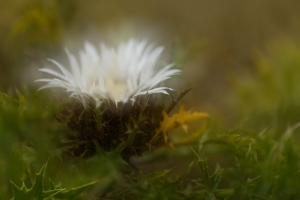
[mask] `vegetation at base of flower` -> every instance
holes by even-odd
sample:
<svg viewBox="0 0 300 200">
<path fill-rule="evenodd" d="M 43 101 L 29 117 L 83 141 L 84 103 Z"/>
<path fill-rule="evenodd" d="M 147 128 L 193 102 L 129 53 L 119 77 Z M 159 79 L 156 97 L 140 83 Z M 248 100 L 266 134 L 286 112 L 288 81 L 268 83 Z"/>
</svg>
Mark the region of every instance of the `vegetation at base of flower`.
<svg viewBox="0 0 300 200">
<path fill-rule="evenodd" d="M 36 174 L 36 177 L 33 183 L 31 188 L 27 188 L 23 181 L 23 183 L 21 187 L 19 187 L 12 182 L 11 182 L 13 190 L 13 194 L 14 194 L 13 200 L 38 199 L 36 200 L 38 200 L 54 198 L 61 199 L 74 199 L 78 197 L 85 189 L 96 183 L 97 182 L 92 182 L 79 187 L 68 189 L 62 188 L 60 187 L 62 186 L 54 184 L 50 179 L 50 186 L 51 186 L 49 190 L 45 190 L 44 185 L 44 181 L 45 171 L 47 166 L 47 162 L 42 168 L 39 173 Z"/>
<path fill-rule="evenodd" d="M 2 94 L 0 107 L 1 111 L 0 131 L 1 151 L 1 186 L 0 193 L 1 197 L 8 199 L 13 197 L 16 187 L 12 191 L 10 180 L 19 188 L 24 183 L 27 189 L 33 188 L 36 177 L 35 172 L 40 170 L 45 162 L 47 162 L 47 171 L 44 178 L 45 182 L 44 191 L 68 188 L 73 188 L 96 181 L 98 181 L 79 193 L 77 199 L 191 199 L 199 198 L 204 199 L 295 199 L 300 198 L 297 182 L 299 178 L 299 162 L 300 154 L 298 140 L 294 139 L 294 135 L 298 130 L 298 125 L 292 126 L 280 133 L 273 129 L 267 129 L 260 132 L 248 132 L 241 128 L 225 132 L 218 132 L 213 129 L 214 121 L 194 140 L 176 146 L 176 140 L 174 146 L 175 151 L 165 146 L 156 147 L 152 152 L 146 153 L 140 158 L 130 158 L 130 166 L 125 162 L 117 151 L 106 152 L 99 145 L 95 145 L 97 150 L 94 156 L 88 158 L 74 157 L 64 153 L 64 149 L 70 144 L 62 144 L 61 140 L 70 134 L 74 134 L 65 123 L 58 122 L 55 118 L 56 114 L 67 104 L 59 105 L 54 101 L 48 99 L 44 93 L 31 92 L 29 88 L 12 95 Z M 62 187 L 52 188 L 48 178 L 56 183 L 60 182 Z M 53 199 L 60 199 L 58 194 L 51 197 Z"/>
<path fill-rule="evenodd" d="M 171 141 L 168 136 L 170 131 L 175 128 L 181 126 L 187 133 L 187 123 L 194 121 L 208 118 L 208 114 L 197 112 L 186 112 L 182 106 L 178 112 L 169 117 L 168 113 L 179 99 L 173 100 L 170 108 L 166 110 L 163 104 L 158 104 L 156 98 L 151 95 L 143 95 L 136 98 L 135 102 L 119 102 L 118 105 L 109 100 L 104 101 L 100 106 L 95 108 L 92 103 L 90 107 L 85 107 L 76 101 L 73 101 L 57 115 L 57 119 L 62 122 L 66 122 L 71 129 L 74 130 L 74 134 L 70 135 L 66 138 L 66 142 L 75 144 L 69 146 L 67 150 L 69 154 L 76 156 L 91 157 L 97 152 L 96 144 L 105 151 L 110 152 L 119 149 L 123 158 L 127 160 L 132 156 L 142 156 L 143 152 L 147 151 L 151 152 L 153 148 L 156 148 Z M 179 98 L 182 98 L 188 91 L 187 89 Z"/>
</svg>

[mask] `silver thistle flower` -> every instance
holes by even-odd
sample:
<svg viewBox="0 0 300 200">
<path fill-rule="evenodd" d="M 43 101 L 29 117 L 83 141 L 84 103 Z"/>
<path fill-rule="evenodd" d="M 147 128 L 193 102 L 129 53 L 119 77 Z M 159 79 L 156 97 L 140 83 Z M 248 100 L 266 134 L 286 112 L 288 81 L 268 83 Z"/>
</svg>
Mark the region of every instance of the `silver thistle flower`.
<svg viewBox="0 0 300 200">
<path fill-rule="evenodd" d="M 116 103 L 121 102 L 135 101 L 136 97 L 141 95 L 159 93 L 169 94 L 166 92 L 172 88 L 167 87 L 157 87 L 158 84 L 181 71 L 177 69 L 171 69 L 175 64 L 170 64 L 164 67 L 155 74 L 155 69 L 158 60 L 163 50 L 163 47 L 155 47 L 151 44 L 147 44 L 147 41 L 139 41 L 132 39 L 125 43 L 121 43 L 116 49 L 108 47 L 103 44 L 100 45 L 100 52 L 91 44 L 86 41 L 84 50 L 80 52 L 79 62 L 73 54 L 66 50 L 70 64 L 71 71 L 66 69 L 63 65 L 52 59 L 48 59 L 60 69 L 60 72 L 47 68 L 38 69 L 39 71 L 47 73 L 57 77 L 52 79 L 48 78 L 39 79 L 35 82 L 46 82 L 47 84 L 38 89 L 57 87 L 66 89 L 70 96 L 77 99 L 86 107 L 88 99 L 93 99 L 98 107 L 103 100 L 110 100 Z"/>
</svg>

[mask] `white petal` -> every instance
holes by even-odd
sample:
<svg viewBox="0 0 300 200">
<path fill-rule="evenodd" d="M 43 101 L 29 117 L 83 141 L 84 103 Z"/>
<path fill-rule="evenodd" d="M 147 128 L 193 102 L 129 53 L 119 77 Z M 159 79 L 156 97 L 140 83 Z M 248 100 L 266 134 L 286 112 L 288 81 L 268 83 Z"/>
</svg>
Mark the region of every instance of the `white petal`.
<svg viewBox="0 0 300 200">
<path fill-rule="evenodd" d="M 137 96 L 141 95 L 159 93 L 168 94 L 167 90 L 171 90 L 171 88 L 165 87 L 157 87 L 157 85 L 181 71 L 177 69 L 171 69 L 175 64 L 170 64 L 155 72 L 158 60 L 162 53 L 164 47 L 156 47 L 152 44 L 147 44 L 147 40 L 138 41 L 131 38 L 128 42 L 120 44 L 116 49 L 108 47 L 101 43 L 99 52 L 90 42 L 85 42 L 84 46 L 84 50 L 79 52 L 79 62 L 73 54 L 66 50 L 70 65 L 69 71 L 61 64 L 55 60 L 47 59 L 57 66 L 60 71 L 57 71 L 47 68 L 38 69 L 57 78 L 52 79 L 48 78 L 37 79 L 36 82 L 45 82 L 46 84 L 39 89 L 57 87 L 63 88 L 71 95 L 69 96 L 76 99 L 86 106 L 87 104 L 87 98 L 95 100 L 95 105 L 99 106 L 104 99 L 109 99 L 117 103 L 121 101 L 134 103 Z"/>
</svg>

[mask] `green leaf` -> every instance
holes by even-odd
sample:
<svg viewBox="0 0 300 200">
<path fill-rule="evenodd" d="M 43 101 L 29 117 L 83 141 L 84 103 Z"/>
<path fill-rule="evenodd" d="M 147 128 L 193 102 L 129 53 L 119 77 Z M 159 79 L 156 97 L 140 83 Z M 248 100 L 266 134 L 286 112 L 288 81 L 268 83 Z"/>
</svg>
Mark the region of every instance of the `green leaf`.
<svg viewBox="0 0 300 200">
<path fill-rule="evenodd" d="M 44 187 L 44 177 L 46 168 L 47 166 L 47 162 L 42 168 L 39 173 L 36 174 L 36 177 L 33 185 L 29 190 L 26 186 L 24 182 L 21 188 L 12 182 L 11 183 L 13 191 L 14 196 L 12 200 L 33 200 L 31 199 L 39 200 L 43 200 L 43 199 L 52 197 L 60 199 L 75 199 L 81 195 L 84 190 L 93 185 L 98 181 L 91 182 L 87 184 L 74 188 L 68 189 L 64 189 L 59 186 L 61 185 L 55 185 L 50 179 L 50 190 L 45 190 Z"/>
<path fill-rule="evenodd" d="M 27 188 L 24 182 L 23 183 L 22 187 L 20 188 L 15 184 L 11 181 L 13 192 L 14 196 L 12 200 L 29 200 L 33 199 L 42 200 L 45 198 L 48 198 L 65 190 L 63 189 L 56 189 L 44 191 L 44 185 L 43 181 L 46 167 L 47 167 L 47 163 L 43 165 L 43 166 L 39 173 L 36 174 L 36 177 L 34 183 L 30 189 L 27 189 Z"/>
<path fill-rule="evenodd" d="M 94 181 L 78 187 L 65 190 L 61 192 L 54 195 L 55 198 L 62 199 L 74 199 L 81 195 L 84 190 L 85 190 L 96 183 L 98 182 L 96 181 Z"/>
<path fill-rule="evenodd" d="M 219 184 L 222 177 L 223 170 L 218 167 L 217 168 L 212 176 L 209 175 L 208 171 L 208 167 L 206 161 L 206 160 L 201 159 L 199 155 L 192 149 L 193 153 L 196 155 L 197 159 L 199 165 L 203 175 L 203 179 L 194 180 L 195 184 L 196 183 L 200 193 L 204 193 L 205 195 L 205 199 L 209 200 L 213 200 L 218 196 L 227 197 L 231 196 L 234 192 L 234 190 L 232 189 L 221 189 L 223 190 L 218 189 Z"/>
<path fill-rule="evenodd" d="M 173 170 L 171 169 L 166 169 L 164 170 L 158 171 L 151 174 L 145 175 L 144 178 L 149 182 L 153 182 L 151 183 L 157 182 L 167 174 L 171 171 Z"/>
</svg>

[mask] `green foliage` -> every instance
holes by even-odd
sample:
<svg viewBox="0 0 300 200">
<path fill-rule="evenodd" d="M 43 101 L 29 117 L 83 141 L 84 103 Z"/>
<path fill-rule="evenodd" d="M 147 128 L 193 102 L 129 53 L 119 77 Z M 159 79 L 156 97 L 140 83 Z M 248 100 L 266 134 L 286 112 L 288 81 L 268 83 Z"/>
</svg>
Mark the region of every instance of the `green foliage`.
<svg viewBox="0 0 300 200">
<path fill-rule="evenodd" d="M 34 94 L 29 95 L 29 90 L 26 94 L 22 94 L 17 91 L 16 98 L 11 95 L 1 94 L 0 99 L 0 143 L 1 147 L 0 156 L 1 157 L 0 162 L 1 167 L 0 176 L 1 187 L 0 192 L 0 196 L 4 196 L 5 192 L 10 190 L 10 186 L 4 183 L 10 179 L 16 180 L 21 178 L 22 181 L 31 174 L 30 167 L 38 161 L 45 162 L 50 155 L 56 152 L 55 147 L 52 142 L 55 135 L 63 134 L 63 126 L 54 126 L 55 122 L 52 120 L 57 109 L 54 105 L 51 110 L 46 111 L 45 106 L 47 106 L 47 99 L 43 97 L 43 95 L 38 96 Z"/>
<path fill-rule="evenodd" d="M 204 160 L 200 159 L 199 155 L 193 150 L 193 151 L 196 156 L 197 157 L 200 168 L 203 175 L 203 178 L 198 180 L 194 180 L 197 186 L 193 191 L 199 194 L 199 196 L 203 199 L 209 200 L 213 200 L 217 198 L 227 198 L 231 196 L 235 190 L 231 189 L 220 189 L 218 188 L 220 181 L 222 177 L 223 169 L 217 168 L 212 176 L 209 176 L 207 162 L 206 164 L 206 160 Z M 198 190 L 195 189 L 197 188 Z"/>
<path fill-rule="evenodd" d="M 297 123 L 299 121 L 300 105 L 299 101 L 300 95 L 300 42 L 286 38 L 278 38 L 266 44 L 266 51 L 260 51 L 253 61 L 254 63 L 254 71 L 251 76 L 243 77 L 238 78 L 235 83 L 235 96 L 231 98 L 234 106 L 238 106 L 238 110 L 241 111 L 241 115 L 253 115 L 251 121 L 258 122 L 263 121 L 262 127 L 270 125 L 283 131 L 288 125 Z"/>
<path fill-rule="evenodd" d="M 43 181 L 46 167 L 47 164 L 46 163 L 38 174 L 37 172 L 36 178 L 31 188 L 29 190 L 26 186 L 24 182 L 21 188 L 16 185 L 12 182 L 11 182 L 13 190 L 14 195 L 13 200 L 26 200 L 35 199 L 42 200 L 42 199 L 50 197 L 64 190 L 62 189 L 56 189 L 44 191 L 44 185 Z"/>
<path fill-rule="evenodd" d="M 29 185 L 34 182 L 34 174 L 33 170 L 40 167 L 39 163 L 43 163 L 49 160 L 48 169 L 49 177 L 56 182 L 60 182 L 67 186 L 72 187 L 75 185 L 83 185 L 83 186 L 61 192 L 57 197 L 61 197 L 75 195 L 82 192 L 85 188 L 90 186 L 83 184 L 102 178 L 99 182 L 101 186 L 97 191 L 101 192 L 120 176 L 120 168 L 125 164 L 119 156 L 102 154 L 85 162 L 80 159 L 74 159 L 67 156 L 63 151 L 68 145 L 60 142 L 68 134 L 72 134 L 72 131 L 68 129 L 66 124 L 58 122 L 55 117 L 65 103 L 57 104 L 54 100 L 50 100 L 41 93 L 33 92 L 25 88 L 22 94 L 17 91 L 15 95 L 1 94 L 0 99 L 0 141 L 1 145 L 0 158 L 0 181 L 1 185 L 0 190 L 0 196 L 7 199 L 13 196 L 8 180 L 14 180 L 15 185 L 22 185 L 24 182 L 25 186 L 20 188 L 22 192 L 28 191 L 25 185 Z M 61 189 L 54 185 L 48 188 L 52 190 Z"/>
<path fill-rule="evenodd" d="M 15 95 L 1 94 L 0 109 L 0 139 L 1 193 L 4 198 L 24 199 L 34 197 L 42 199 L 48 197 L 54 199 L 96 199 L 189 199 L 296 199 L 300 198 L 300 193 L 298 189 L 300 152 L 299 147 L 299 141 L 294 137 L 299 125 L 292 126 L 281 132 L 274 129 L 266 129 L 258 133 L 240 128 L 223 133 L 217 132 L 213 129 L 205 131 L 203 136 L 193 142 L 185 143 L 192 146 L 195 151 L 184 145 L 178 146 L 176 152 L 169 149 L 154 149 L 152 153 L 146 154 L 144 158 L 129 159 L 127 164 L 120 156 L 120 151 L 107 152 L 97 146 L 96 155 L 87 159 L 82 156 L 75 158 L 64 153 L 64 149 L 69 145 L 61 142 L 64 137 L 73 133 L 64 122 L 59 122 L 54 118 L 64 104 L 60 105 L 41 94 L 25 89 L 22 93 L 17 91 Z M 35 176 L 34 171 L 41 167 L 38 163 L 43 163 L 48 160 L 47 174 L 55 182 L 59 182 L 66 187 L 54 184 L 52 181 L 43 183 L 43 177 L 46 166 Z M 161 166 L 157 172 L 151 171 L 151 165 Z M 169 167 L 163 167 L 172 160 L 173 164 Z M 8 180 L 13 180 L 12 191 Z M 196 155 L 198 166 L 193 164 Z M 209 169 L 217 165 L 213 172 Z M 74 185 L 83 185 L 74 188 Z M 150 170 L 146 170 L 149 164 Z M 30 189 L 27 185 L 32 185 Z M 96 178 L 97 183 L 93 182 Z M 92 189 L 86 190 L 92 186 Z"/>
<path fill-rule="evenodd" d="M 249 199 L 253 199 L 257 198 L 262 199 L 267 199 L 271 198 L 278 199 L 300 198 L 300 194 L 298 190 L 297 179 L 299 179 L 299 146 L 293 136 L 299 125 L 298 123 L 296 126 L 288 128 L 278 140 L 274 131 L 268 131 L 266 130 L 257 135 L 251 134 L 237 134 L 241 130 L 237 130 L 221 135 L 213 136 L 204 141 L 203 142 L 203 151 L 210 152 L 214 151 L 213 154 L 218 154 L 218 156 L 226 156 L 227 165 L 229 162 L 231 166 L 224 170 L 225 176 L 229 181 L 228 186 L 236 189 L 231 199 L 243 199 L 246 197 Z M 209 157 L 213 157 L 211 153 Z"/>
<path fill-rule="evenodd" d="M 146 199 L 144 200 L 153 199 L 181 199 L 186 196 L 176 189 L 181 185 L 183 181 L 181 177 L 174 181 L 167 179 L 166 176 L 171 170 L 169 169 L 160 171 L 145 175 L 142 174 L 138 176 L 130 176 L 128 177 L 130 181 L 130 186 L 126 190 L 126 191 L 121 193 L 122 198 L 131 199 Z"/>
<path fill-rule="evenodd" d="M 23 183 L 21 188 L 16 185 L 12 182 L 11 182 L 13 190 L 14 195 L 13 200 L 28 200 L 32 199 L 43 200 L 43 199 L 52 197 L 52 199 L 75 199 L 87 188 L 96 183 L 92 182 L 79 187 L 68 189 L 62 189 L 59 185 L 55 185 L 52 181 L 51 184 L 51 189 L 47 190 L 44 189 L 44 181 L 45 171 L 47 166 L 47 162 L 42 168 L 39 173 L 36 174 L 36 177 L 34 182 L 31 188 L 29 190 L 26 186 L 24 182 Z"/>
<path fill-rule="evenodd" d="M 68 189 L 64 189 L 57 193 L 52 196 L 56 199 L 75 199 L 79 197 L 85 190 L 95 184 L 97 182 L 93 182 L 74 188 Z M 52 190 L 59 190 L 60 186 L 58 185 L 54 185 L 52 182 Z"/>
<path fill-rule="evenodd" d="M 189 164 L 188 167 L 183 174 L 172 179 L 167 175 L 173 170 L 168 169 L 148 174 L 147 175 L 141 174 L 133 176 L 128 176 L 130 182 L 130 186 L 123 192 L 116 196 L 121 196 L 126 199 L 146 199 L 144 200 L 153 199 L 193 199 L 197 198 L 204 199 L 209 199 L 224 198 L 229 197 L 233 194 L 234 190 L 232 189 L 219 189 L 218 184 L 221 178 L 222 171 L 218 167 L 215 173 L 210 177 L 207 170 L 208 167 L 205 160 L 201 160 L 198 155 L 194 150 L 194 153 L 197 157 L 200 170 L 202 173 L 202 179 L 193 180 L 189 176 L 194 163 Z"/>
</svg>

